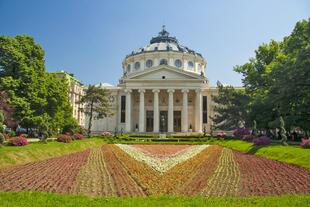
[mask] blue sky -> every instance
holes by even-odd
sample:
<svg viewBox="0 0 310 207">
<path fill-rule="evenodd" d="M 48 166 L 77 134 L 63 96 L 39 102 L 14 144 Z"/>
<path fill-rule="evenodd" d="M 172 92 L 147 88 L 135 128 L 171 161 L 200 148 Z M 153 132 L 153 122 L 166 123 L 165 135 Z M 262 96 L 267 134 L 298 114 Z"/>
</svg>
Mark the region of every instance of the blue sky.
<svg viewBox="0 0 310 207">
<path fill-rule="evenodd" d="M 193 0 L 189 1 L 181 0 L 113 0 L 109 1 L 97 0 L 0 0 L 0 35 L 14 36 L 18 34 L 27 34 L 33 36 L 37 42 L 41 44 L 45 52 L 46 67 L 49 72 L 62 69 L 72 73 L 85 84 L 92 84 L 102 82 L 117 84 L 118 80 L 122 73 L 121 63 L 124 57 L 133 50 L 148 44 L 151 37 L 157 35 L 164 23 L 172 36 L 176 36 L 182 44 L 202 54 L 208 62 L 206 73 L 213 86 L 218 81 L 236 86 L 241 86 L 241 76 L 233 71 L 233 66 L 245 63 L 250 57 L 254 56 L 254 51 L 261 43 L 268 42 L 272 39 L 279 40 L 291 33 L 296 22 L 310 17 L 310 0 L 221 0 L 214 1 L 200 0 Z"/>
</svg>

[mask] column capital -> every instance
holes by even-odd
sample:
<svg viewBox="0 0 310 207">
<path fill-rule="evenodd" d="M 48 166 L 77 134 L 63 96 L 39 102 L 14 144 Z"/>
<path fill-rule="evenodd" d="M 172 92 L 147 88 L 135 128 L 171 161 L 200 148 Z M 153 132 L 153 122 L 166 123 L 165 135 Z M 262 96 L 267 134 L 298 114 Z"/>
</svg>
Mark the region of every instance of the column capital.
<svg viewBox="0 0 310 207">
<path fill-rule="evenodd" d="M 188 93 L 189 91 L 189 89 L 182 89 L 181 92 L 184 93 Z"/>
<path fill-rule="evenodd" d="M 145 89 L 139 89 L 138 92 L 141 93 L 145 93 Z"/>
<path fill-rule="evenodd" d="M 159 93 L 160 91 L 160 89 L 153 89 L 152 92 L 155 93 Z"/>
<path fill-rule="evenodd" d="M 167 89 L 167 92 L 170 93 L 174 93 L 176 91 L 173 89 Z"/>
<path fill-rule="evenodd" d="M 132 89 L 125 89 L 125 91 L 124 89 L 125 93 L 131 93 L 132 91 Z"/>
</svg>

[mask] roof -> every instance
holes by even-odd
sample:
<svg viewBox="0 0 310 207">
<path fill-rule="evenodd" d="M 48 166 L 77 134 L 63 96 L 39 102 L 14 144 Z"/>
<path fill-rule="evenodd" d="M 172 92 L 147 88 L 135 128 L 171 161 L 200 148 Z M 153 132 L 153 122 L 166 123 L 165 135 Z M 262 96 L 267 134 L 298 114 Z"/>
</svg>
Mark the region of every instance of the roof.
<svg viewBox="0 0 310 207">
<path fill-rule="evenodd" d="M 125 57 L 127 57 L 143 53 L 154 52 L 164 52 L 171 51 L 176 52 L 187 53 L 199 56 L 203 58 L 201 54 L 196 52 L 193 50 L 188 48 L 188 47 L 180 45 L 176 37 L 173 37 L 169 36 L 169 32 L 166 31 L 165 27 L 164 25 L 162 29 L 159 33 L 158 36 L 154 37 L 150 40 L 150 44 L 142 48 L 137 49 L 133 51 L 131 51 L 133 52 Z"/>
</svg>

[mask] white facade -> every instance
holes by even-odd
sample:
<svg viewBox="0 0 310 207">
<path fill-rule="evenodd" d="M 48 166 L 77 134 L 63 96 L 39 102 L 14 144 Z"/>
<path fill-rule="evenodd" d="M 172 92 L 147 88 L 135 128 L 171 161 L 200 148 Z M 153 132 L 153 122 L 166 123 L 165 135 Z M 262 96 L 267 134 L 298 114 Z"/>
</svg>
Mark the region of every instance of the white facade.
<svg viewBox="0 0 310 207">
<path fill-rule="evenodd" d="M 102 85 L 101 86 L 111 91 L 111 95 L 110 99 L 114 115 L 105 119 L 94 120 L 92 131 L 95 133 L 106 131 L 122 130 L 125 132 L 138 132 L 143 133 L 147 132 L 156 133 L 162 132 L 173 133 L 181 132 L 185 133 L 190 132 L 202 132 L 203 128 L 210 129 L 213 112 L 211 103 L 212 95 L 216 95 L 217 89 L 209 87 L 207 79 L 205 76 L 206 60 L 198 53 L 185 47 L 180 45 L 175 37 L 170 37 L 168 32 L 164 28 L 157 37 L 152 38 L 149 45 L 134 51 L 124 59 L 122 64 L 123 68 L 123 74 L 117 87 Z"/>
</svg>

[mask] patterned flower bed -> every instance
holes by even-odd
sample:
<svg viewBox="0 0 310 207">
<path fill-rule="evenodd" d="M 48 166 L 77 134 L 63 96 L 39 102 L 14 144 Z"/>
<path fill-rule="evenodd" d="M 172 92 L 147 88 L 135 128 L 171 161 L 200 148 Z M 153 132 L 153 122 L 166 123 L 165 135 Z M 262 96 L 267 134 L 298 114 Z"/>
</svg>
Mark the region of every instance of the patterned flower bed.
<svg viewBox="0 0 310 207">
<path fill-rule="evenodd" d="M 230 150 L 219 146 L 197 145 L 104 145 L 101 147 L 60 157 L 4 169 L 0 169 L 0 191 L 21 191 L 25 190 L 80 194 L 95 196 L 119 196 L 126 197 L 156 195 L 193 195 L 216 196 L 238 196 L 261 195 L 300 194 L 310 194 L 310 170 L 292 165 Z"/>
<path fill-rule="evenodd" d="M 190 147 L 185 148 L 185 149 L 178 153 L 170 153 L 170 156 L 167 156 L 163 158 L 159 158 L 152 156 L 149 155 L 143 152 L 140 148 L 128 145 L 118 144 L 116 145 L 132 157 L 138 161 L 140 161 L 145 163 L 154 169 L 160 172 L 161 173 L 163 173 L 170 169 L 176 165 L 185 161 L 193 157 L 199 153 L 207 147 L 209 146 L 207 145 L 197 145 Z"/>
</svg>

